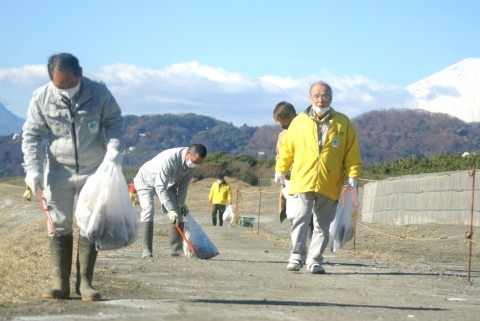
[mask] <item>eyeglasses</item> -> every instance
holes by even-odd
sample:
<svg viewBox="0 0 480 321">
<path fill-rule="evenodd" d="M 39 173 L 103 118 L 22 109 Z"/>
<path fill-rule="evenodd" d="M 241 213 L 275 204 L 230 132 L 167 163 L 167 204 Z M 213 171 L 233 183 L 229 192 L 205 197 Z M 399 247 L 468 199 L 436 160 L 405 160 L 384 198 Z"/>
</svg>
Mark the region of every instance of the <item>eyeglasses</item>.
<svg viewBox="0 0 480 321">
<path fill-rule="evenodd" d="M 323 100 L 327 100 L 331 98 L 331 96 L 327 94 L 323 94 L 321 95 L 312 95 L 311 98 L 314 99 L 319 100 L 321 98 Z"/>
</svg>

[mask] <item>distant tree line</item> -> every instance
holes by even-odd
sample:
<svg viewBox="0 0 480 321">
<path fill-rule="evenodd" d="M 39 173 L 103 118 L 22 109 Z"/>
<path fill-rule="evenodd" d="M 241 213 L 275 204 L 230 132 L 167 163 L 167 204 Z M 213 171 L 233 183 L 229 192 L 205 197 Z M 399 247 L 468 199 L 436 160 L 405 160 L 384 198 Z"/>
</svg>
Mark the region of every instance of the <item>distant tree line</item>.
<svg viewBox="0 0 480 321">
<path fill-rule="evenodd" d="M 260 180 L 272 177 L 277 136 L 281 129 L 278 125 L 267 125 L 259 127 L 251 127 L 245 124 L 239 127 L 210 117 L 193 114 L 161 114 L 163 115 L 125 116 L 125 145 L 124 168 L 127 178 L 131 178 L 141 165 L 165 149 L 201 143 L 207 146 L 208 156 L 204 166 L 198 170 L 198 180 L 221 171 L 226 175 L 238 178 L 255 185 Z M 362 176 L 366 178 L 379 179 L 398 175 L 466 169 L 471 160 L 460 156 L 463 152 L 480 150 L 480 123 L 468 123 L 444 114 L 436 114 L 423 111 L 391 109 L 366 113 L 352 119 L 357 131 L 364 167 Z M 21 144 L 21 136 L 17 135 L 14 140 L 12 136 L 0 136 L 0 177 L 23 176 Z"/>
<path fill-rule="evenodd" d="M 406 158 L 396 160 L 392 162 L 365 166 L 362 170 L 362 178 L 369 179 L 380 180 L 392 177 L 415 174 L 430 173 L 466 170 L 470 170 L 474 164 L 478 169 L 480 157 L 479 154 L 471 153 L 463 155 L 452 155 L 446 154 L 434 156 L 430 158 L 422 158 L 417 155 L 412 155 Z"/>
</svg>

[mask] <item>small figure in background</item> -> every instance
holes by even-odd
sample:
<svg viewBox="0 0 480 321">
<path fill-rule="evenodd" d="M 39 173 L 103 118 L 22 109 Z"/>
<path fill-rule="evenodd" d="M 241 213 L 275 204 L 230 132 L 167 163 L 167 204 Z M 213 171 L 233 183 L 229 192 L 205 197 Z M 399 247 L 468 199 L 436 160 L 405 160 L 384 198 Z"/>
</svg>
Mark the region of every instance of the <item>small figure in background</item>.
<svg viewBox="0 0 480 321">
<path fill-rule="evenodd" d="M 232 203 L 231 187 L 224 179 L 224 175 L 221 174 L 217 176 L 217 179 L 212 185 L 209 196 L 209 212 L 211 208 L 212 222 L 213 226 L 217 226 L 217 211 L 218 213 L 218 218 L 219 226 L 223 226 L 223 215 L 226 209 L 227 200 L 230 206 Z"/>
<path fill-rule="evenodd" d="M 137 189 L 136 191 L 134 183 L 132 180 L 129 185 L 129 192 L 130 198 L 132 202 L 133 207 L 134 206 L 138 204 L 138 198 Z"/>
</svg>

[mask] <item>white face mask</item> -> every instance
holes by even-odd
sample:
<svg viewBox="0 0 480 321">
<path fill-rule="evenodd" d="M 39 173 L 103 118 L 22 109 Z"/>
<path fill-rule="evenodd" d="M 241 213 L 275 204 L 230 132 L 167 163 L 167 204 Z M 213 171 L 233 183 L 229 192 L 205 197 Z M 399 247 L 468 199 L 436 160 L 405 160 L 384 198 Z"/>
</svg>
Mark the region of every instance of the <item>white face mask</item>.
<svg viewBox="0 0 480 321">
<path fill-rule="evenodd" d="M 323 115 L 324 114 L 330 110 L 330 106 L 325 108 L 322 108 L 312 105 L 312 109 L 319 115 Z"/>
<path fill-rule="evenodd" d="M 198 165 L 190 160 L 191 159 L 187 159 L 186 162 L 187 167 L 192 169 L 197 167 Z"/>
<path fill-rule="evenodd" d="M 56 87 L 55 87 L 59 95 L 71 100 L 78 92 L 80 88 L 81 82 L 80 80 L 77 85 L 71 88 L 65 89 L 60 89 Z"/>
<path fill-rule="evenodd" d="M 221 184 L 223 181 L 219 179 L 217 181 L 218 184 Z"/>
</svg>

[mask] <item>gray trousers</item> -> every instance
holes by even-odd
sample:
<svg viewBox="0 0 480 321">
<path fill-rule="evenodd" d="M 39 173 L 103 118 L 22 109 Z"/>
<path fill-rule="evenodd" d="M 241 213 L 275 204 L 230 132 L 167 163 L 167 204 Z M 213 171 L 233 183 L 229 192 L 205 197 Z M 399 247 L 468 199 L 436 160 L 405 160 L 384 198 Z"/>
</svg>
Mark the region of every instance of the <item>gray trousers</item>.
<svg viewBox="0 0 480 321">
<path fill-rule="evenodd" d="M 138 199 L 141 207 L 142 209 L 140 215 L 140 221 L 143 222 L 153 222 L 154 220 L 154 202 L 155 190 L 152 188 L 143 188 L 139 189 L 137 188 Z"/>
<path fill-rule="evenodd" d="M 74 213 L 74 206 L 75 200 L 85 183 L 88 177 L 95 172 L 96 168 L 84 170 L 76 174 L 74 169 L 68 167 L 49 163 L 46 167 L 45 172 L 44 188 L 43 193 L 47 201 L 50 216 L 52 220 L 55 230 L 55 234 L 47 222 L 48 233 L 48 237 L 72 235 L 73 231 L 72 225 Z"/>
<path fill-rule="evenodd" d="M 323 264 L 323 254 L 328 244 L 329 238 L 329 228 L 331 223 L 334 219 L 338 202 L 330 199 L 318 193 L 309 192 L 295 195 L 297 212 L 292 224 L 291 233 L 291 237 L 293 248 L 290 255 L 289 261 L 297 260 L 308 265 L 315 263 Z M 307 238 L 309 231 L 309 225 L 313 218 L 313 231 L 307 257 Z"/>
</svg>

